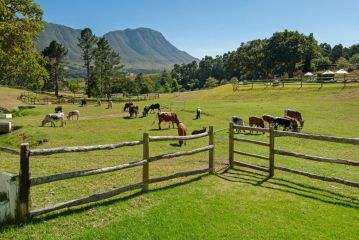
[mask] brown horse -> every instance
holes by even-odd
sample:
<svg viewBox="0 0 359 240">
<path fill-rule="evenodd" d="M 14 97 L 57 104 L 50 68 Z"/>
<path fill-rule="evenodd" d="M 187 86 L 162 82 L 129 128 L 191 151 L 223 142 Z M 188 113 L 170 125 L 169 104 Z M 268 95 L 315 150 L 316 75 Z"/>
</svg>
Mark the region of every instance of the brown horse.
<svg viewBox="0 0 359 240">
<path fill-rule="evenodd" d="M 157 114 L 158 118 L 158 125 L 160 130 L 161 128 L 161 126 L 160 125 L 162 121 L 169 122 L 169 127 L 170 129 L 170 124 L 172 121 L 172 126 L 174 129 L 174 123 L 179 123 L 179 121 L 176 113 L 172 112 L 160 112 Z"/>
<path fill-rule="evenodd" d="M 181 122 L 177 122 L 178 131 L 178 135 L 181 136 L 186 136 L 187 134 L 187 130 L 185 125 L 183 125 L 185 124 Z M 179 144 L 181 147 L 183 143 L 183 141 L 185 145 L 186 143 L 182 140 L 179 140 Z"/>
</svg>

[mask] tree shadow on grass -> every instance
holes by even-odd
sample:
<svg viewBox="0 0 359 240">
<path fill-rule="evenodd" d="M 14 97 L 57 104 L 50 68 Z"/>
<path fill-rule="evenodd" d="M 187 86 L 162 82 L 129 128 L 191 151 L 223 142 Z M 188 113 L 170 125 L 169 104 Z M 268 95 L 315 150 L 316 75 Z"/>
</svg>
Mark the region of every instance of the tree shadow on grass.
<svg viewBox="0 0 359 240">
<path fill-rule="evenodd" d="M 316 187 L 306 184 L 300 183 L 285 179 L 275 177 L 271 178 L 267 175 L 260 173 L 245 170 L 242 168 L 231 168 L 216 176 L 227 181 L 234 182 L 249 184 L 260 187 L 273 190 L 294 194 L 298 196 L 307 198 L 319 201 L 329 204 L 338 205 L 346 207 L 359 209 L 359 198 L 351 196 L 347 196 L 343 194 L 328 190 Z"/>
</svg>

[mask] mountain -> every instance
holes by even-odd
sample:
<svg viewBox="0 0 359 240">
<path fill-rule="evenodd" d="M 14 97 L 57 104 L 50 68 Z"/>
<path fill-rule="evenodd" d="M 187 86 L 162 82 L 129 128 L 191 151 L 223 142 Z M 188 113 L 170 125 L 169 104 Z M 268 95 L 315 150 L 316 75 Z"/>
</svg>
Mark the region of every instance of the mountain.
<svg viewBox="0 0 359 240">
<path fill-rule="evenodd" d="M 187 53 L 178 49 L 169 42 L 160 32 L 147 28 L 138 28 L 136 29 L 128 29 L 109 32 L 104 35 L 113 49 L 120 54 L 122 64 L 126 65 L 126 69 L 141 71 L 162 70 L 165 68 L 170 68 L 175 64 L 188 63 L 194 60 L 199 61 Z M 65 46 L 68 50 L 68 61 L 71 68 L 79 68 L 83 65 L 81 55 L 81 49 L 77 46 L 81 31 L 81 30 L 72 28 L 65 26 L 46 22 L 44 31 L 39 34 L 39 38 L 35 42 L 35 46 L 40 51 L 47 47 L 52 40 L 59 42 Z"/>
</svg>

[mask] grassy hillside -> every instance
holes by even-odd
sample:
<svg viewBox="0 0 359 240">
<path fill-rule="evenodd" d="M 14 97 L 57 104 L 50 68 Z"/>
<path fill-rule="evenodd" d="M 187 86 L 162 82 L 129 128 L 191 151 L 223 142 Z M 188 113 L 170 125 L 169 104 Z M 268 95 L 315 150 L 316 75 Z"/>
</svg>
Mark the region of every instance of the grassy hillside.
<svg viewBox="0 0 359 240">
<path fill-rule="evenodd" d="M 109 200 L 48 214 L 23 225 L 0 227 L 0 239 L 67 239 L 71 238 L 80 239 L 356 239 L 359 233 L 357 226 L 359 219 L 359 189 L 320 181 L 277 171 L 274 178 L 269 179 L 262 173 L 237 167 L 225 173 L 197 178 L 185 178 L 163 183 L 150 185 L 151 191 L 145 194 L 136 191 L 118 196 Z M 319 89 L 317 85 L 311 85 L 301 89 L 296 86 L 272 88 L 257 86 L 253 89 L 245 88 L 233 93 L 229 84 L 215 89 L 187 93 L 162 95 L 159 101 L 166 111 L 171 103 L 185 101 L 186 109 L 182 111 L 178 106 L 175 110 L 190 132 L 203 126 L 214 125 L 216 130 L 227 126 L 232 115 L 239 115 L 246 119 L 250 116 L 260 116 L 265 113 L 282 117 L 284 108 L 296 109 L 302 112 L 306 124 L 302 132 L 354 137 L 359 137 L 359 85 L 351 85 L 343 90 L 342 85 L 329 85 Z M 0 136 L 0 146 L 17 147 L 20 142 L 30 142 L 30 148 L 44 148 L 60 146 L 89 145 L 141 139 L 145 130 L 152 135 L 177 135 L 177 129 L 167 129 L 163 123 L 163 130 L 158 130 L 154 114 L 150 114 L 147 118 L 127 119 L 128 113 L 122 113 L 122 104 L 115 104 L 113 109 L 91 106 L 81 107 L 72 104 L 64 105 L 65 112 L 75 109 L 81 110 L 80 121 L 69 121 L 64 128 L 38 127 L 45 114 L 53 111 L 54 106 L 42 106 L 26 111 L 26 116 L 13 119 L 14 125 L 23 127 L 10 134 Z M 132 170 L 61 181 L 32 188 L 32 209 L 38 208 L 108 190 L 131 183 L 141 181 L 141 167 Z M 73 153 L 31 158 L 32 178 L 61 172 L 110 166 L 141 159 L 143 146 L 115 150 L 86 153 Z M 276 139 L 276 147 L 310 154 L 348 159 L 359 160 L 359 149 L 355 146 L 281 137 Z M 276 156 L 276 164 L 310 172 L 352 180 L 359 181 L 358 171 L 353 167 L 314 162 L 287 157 Z M 181 171 L 207 167 L 207 153 L 202 154 L 156 162 L 150 165 L 150 176 L 157 177 Z M 150 155 L 195 148 L 208 144 L 208 138 L 189 142 L 182 148 L 176 147 L 173 142 L 150 143 Z M 227 131 L 216 133 L 216 169 L 222 168 L 228 159 Z M 0 153 L 1 171 L 17 173 L 19 168 L 17 156 Z M 235 149 L 265 155 L 269 153 L 262 147 L 237 142 Z M 237 156 L 237 158 L 250 163 L 265 164 L 262 160 Z M 204 110 L 201 120 L 193 120 L 196 106 Z M 244 136 L 255 140 L 268 141 L 268 135 L 249 135 Z M 141 108 L 150 102 L 139 102 Z M 0 88 L 0 97 L 5 89 Z"/>
</svg>

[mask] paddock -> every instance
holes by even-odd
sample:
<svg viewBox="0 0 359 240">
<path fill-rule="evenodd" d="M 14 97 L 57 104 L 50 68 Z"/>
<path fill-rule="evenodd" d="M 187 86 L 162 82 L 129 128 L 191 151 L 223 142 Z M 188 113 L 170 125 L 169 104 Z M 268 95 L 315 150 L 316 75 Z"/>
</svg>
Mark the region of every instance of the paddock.
<svg viewBox="0 0 359 240">
<path fill-rule="evenodd" d="M 302 134 L 338 136 L 345 138 L 355 138 L 359 136 L 358 121 L 346 121 L 349 111 L 352 118 L 359 119 L 358 105 L 359 89 L 350 87 L 339 91 L 340 86 L 327 86 L 321 90 L 317 88 L 300 89 L 296 88 L 243 90 L 240 95 L 231 91 L 230 85 L 211 90 L 184 93 L 177 97 L 186 102 L 186 109 L 195 110 L 199 104 L 206 114 L 200 119 L 193 122 L 193 112 L 176 110 L 179 119 L 185 123 L 189 132 L 214 123 L 215 161 L 214 170 L 219 174 L 186 176 L 179 173 L 209 168 L 208 151 L 160 160 L 150 163 L 148 179 L 176 176 L 180 177 L 149 184 L 148 193 L 142 193 L 142 186 L 106 200 L 101 200 L 85 205 L 62 209 L 36 216 L 38 220 L 16 230 L 24 233 L 33 230 L 39 237 L 49 224 L 55 226 L 46 234 L 66 234 L 67 228 L 63 226 L 71 219 L 73 229 L 91 229 L 94 223 L 93 219 L 104 219 L 105 227 L 119 217 L 124 218 L 128 215 L 135 221 L 140 221 L 140 215 L 150 224 L 159 223 L 165 226 L 172 226 L 172 221 L 186 225 L 184 220 L 191 216 L 192 222 L 209 229 L 213 221 L 224 222 L 216 227 L 222 234 L 230 225 L 235 232 L 249 231 L 238 228 L 236 221 L 243 221 L 265 231 L 289 221 L 294 224 L 287 227 L 293 231 L 299 222 L 309 229 L 321 229 L 322 235 L 314 231 L 304 233 L 304 237 L 329 237 L 334 235 L 344 238 L 355 231 L 355 214 L 359 205 L 357 188 L 333 182 L 328 182 L 274 169 L 274 177 L 268 178 L 269 173 L 235 165 L 228 170 L 229 122 L 232 116 L 239 115 L 245 119 L 249 116 L 260 116 L 264 113 L 282 116 L 283 110 L 289 107 L 301 111 L 306 121 Z M 1 171 L 19 173 L 19 142 L 29 142 L 30 151 L 62 147 L 91 146 L 143 140 L 143 133 L 147 132 L 150 136 L 177 136 L 177 129 L 157 130 L 157 124 L 151 125 L 156 116 L 150 115 L 146 118 L 127 119 L 128 113 L 123 113 L 121 104 L 115 104 L 112 110 L 90 105 L 81 109 L 82 117 L 77 121 L 68 122 L 64 128 L 39 128 L 39 121 L 48 112 L 53 112 L 53 106 L 38 106 L 34 109 L 25 110 L 27 115 L 12 119 L 14 126 L 23 126 L 10 134 L 0 135 L 0 146 L 17 150 L 16 154 L 0 152 Z M 33 186 L 30 193 L 31 199 L 30 212 L 65 202 L 111 191 L 130 185 L 142 182 L 143 165 L 118 171 L 50 182 Z M 30 155 L 31 169 L 31 178 L 37 179 L 42 177 L 77 171 L 85 171 L 120 166 L 130 162 L 143 160 L 143 144 L 135 146 L 87 152 L 70 152 L 51 155 Z M 279 136 L 275 138 L 275 149 L 315 156 L 357 161 L 359 148 L 351 145 Z M 331 164 L 276 154 L 275 165 L 300 171 L 352 181 L 359 181 L 357 170 L 351 171 L 345 164 Z M 149 157 L 178 152 L 186 152 L 209 145 L 209 137 L 187 141 L 187 146 L 177 147 L 178 139 L 166 141 L 150 141 Z M 236 151 L 246 152 L 268 157 L 268 147 L 246 142 L 240 142 Z M 268 135 L 246 133 L 234 134 L 234 137 L 269 143 Z M 240 161 L 254 165 L 263 165 L 263 160 L 250 156 L 238 155 Z M 163 106 L 173 101 L 173 95 L 163 95 L 157 100 Z M 320 223 L 313 221 L 325 213 L 328 221 Z M 137 102 L 141 110 L 153 101 Z M 65 113 L 73 109 L 73 104 L 63 104 Z M 3 236 L 10 239 L 12 232 L 4 230 Z M 347 228 L 339 230 L 334 227 L 345 223 Z M 131 227 L 128 222 L 120 222 L 122 227 Z M 341 219 L 336 218 L 338 213 L 343 214 Z M 202 209 L 193 213 L 192 208 Z M 208 230 L 210 234 L 216 234 L 214 230 Z M 296 97 L 301 92 L 302 100 Z M 270 237 L 281 237 L 275 233 Z M 320 155 L 318 149 L 326 153 Z"/>
</svg>

